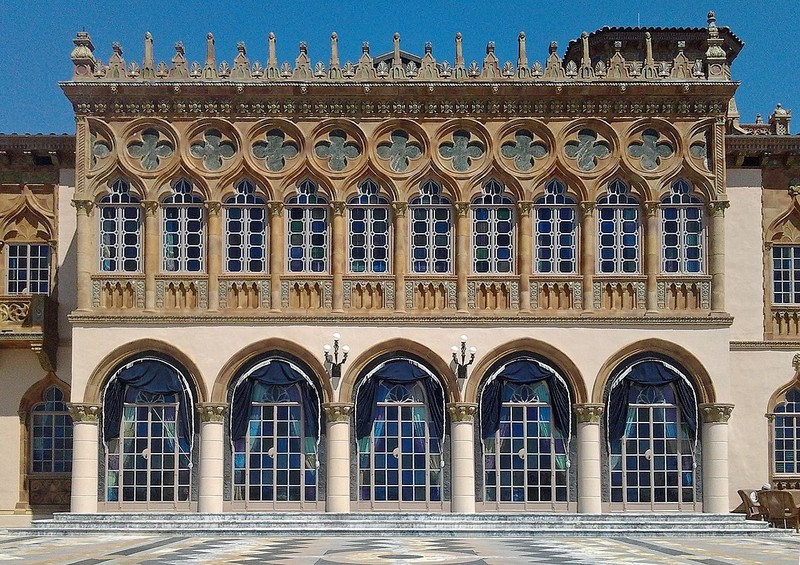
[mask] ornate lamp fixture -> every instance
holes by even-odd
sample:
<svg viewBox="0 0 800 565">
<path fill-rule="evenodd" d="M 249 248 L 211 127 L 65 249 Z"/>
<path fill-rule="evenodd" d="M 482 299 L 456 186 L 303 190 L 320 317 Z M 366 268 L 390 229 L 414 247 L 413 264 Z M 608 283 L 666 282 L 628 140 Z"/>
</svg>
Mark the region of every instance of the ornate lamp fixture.
<svg viewBox="0 0 800 565">
<path fill-rule="evenodd" d="M 339 342 L 341 335 L 338 333 L 333 333 L 333 347 L 328 344 L 323 345 L 324 355 L 324 361 L 328 366 L 333 388 L 337 388 L 341 377 L 341 367 L 346 362 L 350 348 L 348 345 L 341 346 L 342 356 L 340 361 L 339 354 L 340 349 Z"/>
<path fill-rule="evenodd" d="M 466 335 L 460 335 L 460 346 L 452 346 L 451 349 L 453 362 L 455 363 L 457 371 L 457 377 L 459 382 L 459 386 L 462 386 L 467 377 L 467 367 L 473 363 L 477 349 L 475 346 L 469 348 L 469 359 L 467 362 L 467 348 L 466 344 L 468 339 Z"/>
</svg>

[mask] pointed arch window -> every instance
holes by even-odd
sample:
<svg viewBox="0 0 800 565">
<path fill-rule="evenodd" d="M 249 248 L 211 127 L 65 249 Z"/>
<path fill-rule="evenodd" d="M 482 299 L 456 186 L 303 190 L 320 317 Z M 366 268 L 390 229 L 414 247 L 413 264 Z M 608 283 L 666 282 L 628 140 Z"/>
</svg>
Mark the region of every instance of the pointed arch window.
<svg viewBox="0 0 800 565">
<path fill-rule="evenodd" d="M 783 401 L 778 403 L 768 417 L 771 421 L 770 429 L 772 458 L 772 473 L 775 478 L 788 477 L 796 477 L 800 475 L 800 387 L 794 386 L 786 392 Z"/>
<path fill-rule="evenodd" d="M 513 201 L 504 194 L 505 190 L 504 185 L 495 179 L 490 179 L 483 187 L 483 193 L 472 201 L 473 223 L 473 269 L 474 273 L 509 274 L 514 273 L 514 251 L 513 247 L 514 231 Z"/>
<path fill-rule="evenodd" d="M 619 178 L 610 182 L 607 188 L 607 194 L 598 199 L 597 205 L 598 215 L 598 254 L 597 271 L 602 274 L 636 274 L 640 272 L 641 254 L 640 245 L 641 227 L 639 202 L 630 193 L 628 185 Z"/>
<path fill-rule="evenodd" d="M 30 469 L 32 473 L 70 473 L 72 468 L 72 435 L 73 429 L 72 420 L 65 402 L 63 391 L 54 385 L 45 390 L 41 402 L 34 405 L 31 409 L 31 446 Z"/>
<path fill-rule="evenodd" d="M 299 183 L 297 187 L 297 194 L 289 198 L 286 205 L 287 215 L 288 260 L 287 267 L 288 272 L 297 273 L 326 273 L 329 269 L 328 243 L 329 239 L 329 218 L 328 203 L 326 199 L 318 193 L 318 185 L 313 181 L 306 179 Z"/>
<path fill-rule="evenodd" d="M 267 216 L 266 201 L 256 193 L 256 186 L 252 181 L 245 179 L 238 182 L 235 186 L 235 193 L 224 202 L 225 222 L 225 271 L 230 272 L 260 273 L 267 271 Z"/>
<path fill-rule="evenodd" d="M 142 218 L 140 200 L 130 192 L 130 183 L 124 179 L 117 179 L 111 184 L 109 193 L 101 199 L 98 206 L 100 226 L 99 232 L 100 240 L 99 244 L 100 254 L 100 272 L 141 272 L 141 244 Z"/>
<path fill-rule="evenodd" d="M 662 273 L 698 274 L 705 272 L 705 223 L 702 202 L 692 191 L 692 185 L 684 179 L 679 179 L 672 184 L 670 194 L 661 199 L 662 233 Z"/>
<path fill-rule="evenodd" d="M 452 220 L 452 203 L 445 197 L 441 195 L 441 186 L 433 180 L 427 180 L 420 188 L 420 194 L 411 201 L 409 206 L 411 218 L 411 273 L 437 273 L 444 274 L 452 272 L 453 225 Z"/>
<path fill-rule="evenodd" d="M 577 204 L 566 192 L 566 185 L 556 178 L 546 183 L 544 195 L 534 202 L 534 228 L 536 257 L 534 267 L 535 272 L 545 274 L 568 274 L 577 272 Z"/>
<path fill-rule="evenodd" d="M 162 256 L 162 271 L 167 272 L 203 272 L 205 268 L 205 232 L 203 199 L 193 193 L 193 184 L 186 179 L 180 179 L 173 184 L 173 193 L 162 201 L 162 231 L 163 235 Z"/>
<path fill-rule="evenodd" d="M 349 272 L 358 273 L 380 274 L 389 272 L 390 266 L 391 223 L 389 201 L 379 193 L 380 189 L 377 183 L 371 179 L 367 179 L 358 186 L 358 195 L 348 201 L 348 217 L 349 233 L 348 252 Z"/>
</svg>

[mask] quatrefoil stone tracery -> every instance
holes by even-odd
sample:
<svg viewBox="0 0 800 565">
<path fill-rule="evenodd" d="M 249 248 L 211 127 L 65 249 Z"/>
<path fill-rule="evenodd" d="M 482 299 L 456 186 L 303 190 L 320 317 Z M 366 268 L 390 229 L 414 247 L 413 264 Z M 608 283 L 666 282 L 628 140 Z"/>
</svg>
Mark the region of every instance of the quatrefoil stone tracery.
<svg viewBox="0 0 800 565">
<path fill-rule="evenodd" d="M 456 171 L 465 172 L 470 168 L 473 159 L 479 159 L 484 153 L 484 149 L 482 144 L 477 141 L 470 141 L 472 135 L 467 131 L 463 130 L 459 130 L 453 133 L 452 142 L 448 141 L 442 143 L 439 147 L 439 153 L 443 158 L 452 159 L 452 166 Z"/>
<path fill-rule="evenodd" d="M 107 158 L 111 155 L 110 145 L 104 140 L 97 138 L 96 134 L 92 133 L 91 136 L 91 166 L 95 167 L 99 161 Z"/>
<path fill-rule="evenodd" d="M 190 147 L 191 155 L 195 158 L 202 159 L 204 167 L 210 171 L 215 171 L 222 168 L 224 159 L 229 159 L 235 155 L 235 147 L 231 142 L 223 140 L 222 134 L 219 130 L 213 129 L 207 129 L 203 135 L 203 141 L 193 143 Z"/>
<path fill-rule="evenodd" d="M 398 172 L 405 172 L 408 168 L 411 160 L 421 157 L 422 151 L 418 143 L 413 141 L 409 142 L 409 134 L 401 130 L 394 130 L 390 136 L 391 142 L 383 142 L 378 145 L 377 149 L 377 153 L 380 158 L 384 160 L 388 160 L 391 170 Z"/>
<path fill-rule="evenodd" d="M 590 129 L 586 128 L 579 131 L 577 135 L 577 140 L 570 141 L 565 144 L 565 152 L 568 158 L 577 159 L 577 164 L 580 169 L 587 172 L 594 170 L 597 166 L 599 159 L 607 158 L 611 153 L 609 145 L 605 140 L 598 140 L 598 134 Z"/>
<path fill-rule="evenodd" d="M 533 168 L 536 159 L 544 158 L 547 154 L 547 150 L 544 144 L 534 140 L 534 136 L 531 132 L 524 130 L 520 130 L 515 135 L 514 141 L 509 141 L 503 144 L 501 148 L 501 152 L 502 156 L 514 160 L 514 164 L 517 170 L 522 172 L 526 172 Z"/>
<path fill-rule="evenodd" d="M 151 128 L 143 131 L 141 135 L 141 141 L 134 141 L 129 144 L 127 148 L 128 154 L 132 157 L 140 160 L 143 169 L 149 171 L 157 169 L 161 163 L 161 159 L 166 159 L 172 156 L 174 152 L 174 148 L 171 142 L 165 139 L 161 140 L 161 135 L 159 131 Z"/>
<path fill-rule="evenodd" d="M 661 136 L 655 129 L 647 129 L 642 132 L 642 141 L 634 141 L 629 144 L 628 148 L 628 152 L 630 156 L 641 160 L 641 165 L 643 169 L 650 171 L 657 169 L 661 163 L 661 159 L 668 158 L 673 155 L 674 151 L 672 147 L 668 142 L 662 141 L 658 141 Z"/>
<path fill-rule="evenodd" d="M 330 169 L 337 172 L 342 171 L 346 168 L 348 159 L 357 159 L 361 154 L 361 150 L 355 142 L 351 141 L 347 141 L 348 136 L 347 133 L 341 130 L 332 130 L 328 135 L 330 139 L 318 142 L 315 146 L 315 154 L 320 158 L 328 160 L 328 165 Z"/>
<path fill-rule="evenodd" d="M 255 157 L 259 159 L 264 159 L 266 167 L 273 172 L 277 172 L 283 169 L 287 160 L 295 158 L 299 152 L 297 145 L 291 141 L 286 141 L 284 133 L 278 129 L 268 131 L 265 137 L 266 141 L 258 141 L 253 144 L 252 152 Z"/>
</svg>

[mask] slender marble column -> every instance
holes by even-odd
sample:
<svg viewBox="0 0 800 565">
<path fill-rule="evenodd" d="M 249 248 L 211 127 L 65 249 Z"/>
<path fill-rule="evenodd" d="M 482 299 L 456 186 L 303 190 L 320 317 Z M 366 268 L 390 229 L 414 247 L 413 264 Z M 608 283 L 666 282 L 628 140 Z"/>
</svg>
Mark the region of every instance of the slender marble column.
<svg viewBox="0 0 800 565">
<path fill-rule="evenodd" d="M 286 251 L 284 237 L 283 203 L 278 201 L 272 201 L 268 203 L 270 235 L 269 240 L 270 263 L 271 311 L 278 312 L 282 309 L 281 298 L 281 276 L 283 272 Z"/>
<path fill-rule="evenodd" d="M 601 457 L 601 445 L 600 422 L 605 407 L 601 404 L 576 404 L 574 408 L 577 416 L 578 464 L 578 513 L 599 514 L 602 510 Z"/>
<path fill-rule="evenodd" d="M 83 310 L 91 309 L 91 273 L 98 269 L 92 265 L 95 255 L 94 251 L 92 213 L 94 206 L 93 202 L 89 200 L 73 200 L 72 205 L 76 208 L 77 220 L 77 242 L 79 250 L 77 268 L 77 308 Z"/>
<path fill-rule="evenodd" d="M 71 403 L 69 409 L 73 422 L 73 453 L 71 499 L 71 513 L 96 513 L 98 509 L 98 467 L 99 423 L 100 405 Z"/>
<path fill-rule="evenodd" d="M 222 256 L 223 242 L 221 211 L 222 206 L 221 202 L 207 201 L 208 221 L 208 249 L 207 253 L 208 261 L 208 309 L 216 312 L 219 308 L 219 275 L 222 274 L 222 266 L 223 260 Z"/>
<path fill-rule="evenodd" d="M 347 245 L 346 238 L 346 221 L 345 217 L 346 205 L 344 201 L 335 201 L 331 203 L 333 215 L 332 220 L 331 243 L 332 248 L 331 261 L 331 270 L 333 279 L 332 290 L 332 308 L 333 312 L 343 312 L 343 277 L 346 266 L 346 249 Z"/>
<path fill-rule="evenodd" d="M 159 206 L 157 201 L 143 201 L 142 204 L 144 208 L 144 261 L 145 283 L 145 310 L 154 310 L 156 306 L 156 274 L 160 272 L 161 268 L 160 261 L 160 251 L 161 241 L 158 211 Z"/>
<path fill-rule="evenodd" d="M 593 275 L 595 271 L 596 237 L 595 233 L 597 228 L 594 220 L 595 208 L 595 201 L 582 201 L 579 206 L 581 226 L 580 233 L 580 266 L 583 277 L 582 288 L 583 313 L 586 314 L 594 313 L 593 284 Z"/>
<path fill-rule="evenodd" d="M 463 403 L 452 403 L 447 406 L 451 421 L 451 512 L 458 513 L 474 513 L 476 509 L 475 498 L 475 471 L 474 448 L 474 417 L 477 410 L 477 404 Z"/>
<path fill-rule="evenodd" d="M 198 513 L 219 513 L 223 511 L 224 463 L 224 418 L 227 408 L 227 404 L 218 404 L 204 403 L 198 407 L 201 423 L 201 441 L 200 452 Z"/>
<path fill-rule="evenodd" d="M 735 405 L 729 404 L 700 404 L 699 408 L 702 419 L 702 438 L 703 512 L 710 513 L 728 513 L 730 510 L 729 491 L 728 438 L 728 421 Z"/>
<path fill-rule="evenodd" d="M 457 280 L 457 311 L 464 313 L 469 312 L 468 301 L 468 276 L 470 268 L 471 246 L 471 236 L 469 216 L 470 207 L 468 202 L 455 202 L 456 218 L 456 228 L 455 265 Z"/>
<path fill-rule="evenodd" d="M 529 313 L 531 309 L 530 290 L 530 282 L 532 271 L 532 237 L 533 239 L 531 216 L 532 202 L 518 202 L 519 222 L 518 221 L 519 244 L 518 260 L 519 270 L 519 304 L 520 312 Z"/>
<path fill-rule="evenodd" d="M 646 276 L 646 312 L 649 314 L 658 314 L 657 288 L 659 268 L 660 248 L 660 230 L 658 214 L 659 202 L 655 201 L 649 201 L 644 203 L 644 209 L 646 217 L 645 228 L 645 255 L 644 268 Z"/>
<path fill-rule="evenodd" d="M 725 240 L 724 211 L 731 204 L 727 201 L 715 201 L 708 204 L 711 217 L 708 250 L 709 248 L 709 272 L 712 278 L 711 283 L 711 305 L 712 313 L 725 313 L 725 255 L 724 248 Z"/>
<path fill-rule="evenodd" d="M 327 422 L 327 487 L 326 512 L 350 512 L 350 421 L 353 410 L 353 404 L 347 403 L 328 403 L 323 405 L 326 414 Z"/>
<path fill-rule="evenodd" d="M 401 201 L 392 202 L 393 217 L 394 221 L 393 231 L 394 247 L 393 267 L 395 275 L 395 312 L 404 313 L 406 309 L 405 298 L 405 277 L 408 267 L 409 260 L 408 251 L 408 241 L 410 236 L 407 213 L 408 206 L 407 202 Z"/>
</svg>

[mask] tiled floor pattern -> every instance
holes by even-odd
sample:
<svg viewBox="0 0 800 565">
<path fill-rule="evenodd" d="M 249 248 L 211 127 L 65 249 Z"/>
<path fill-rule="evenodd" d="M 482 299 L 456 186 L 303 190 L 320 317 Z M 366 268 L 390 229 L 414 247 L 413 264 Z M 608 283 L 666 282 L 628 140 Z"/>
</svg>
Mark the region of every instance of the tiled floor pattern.
<svg viewBox="0 0 800 565">
<path fill-rule="evenodd" d="M 85 565 L 106 564 L 132 564 L 217 563 L 295 565 L 505 565 L 547 563 L 563 565 L 639 563 L 650 564 L 732 565 L 739 564 L 799 565 L 800 561 L 800 536 L 792 535 L 782 538 L 535 538 L 527 539 L 477 538 L 473 539 L 407 538 L 370 540 L 353 538 L 220 538 L 145 536 L 87 536 L 62 538 L 36 537 L 17 537 L 10 534 L 0 537 L 0 562 Z"/>
</svg>

